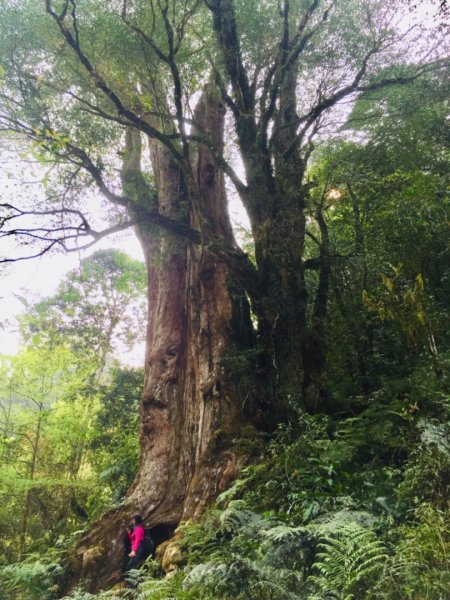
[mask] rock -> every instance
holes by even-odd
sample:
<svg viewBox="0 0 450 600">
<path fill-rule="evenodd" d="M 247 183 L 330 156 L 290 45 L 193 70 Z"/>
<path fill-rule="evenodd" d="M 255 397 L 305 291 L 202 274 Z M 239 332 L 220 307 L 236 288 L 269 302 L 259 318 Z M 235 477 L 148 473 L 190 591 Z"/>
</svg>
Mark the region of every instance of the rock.
<svg viewBox="0 0 450 600">
<path fill-rule="evenodd" d="M 156 558 L 160 560 L 162 569 L 166 574 L 174 572 L 177 570 L 183 559 L 180 544 L 182 537 L 182 533 L 176 533 L 172 538 L 164 542 L 157 547 L 156 554 Z"/>
<path fill-rule="evenodd" d="M 166 573 L 165 578 L 168 579 L 173 579 L 175 577 L 177 573 L 177 569 L 174 569 Z"/>
<path fill-rule="evenodd" d="M 122 582 L 120 582 L 113 587 L 110 591 L 113 595 L 118 596 L 120 596 L 122 592 L 122 591 L 126 589 L 126 582 L 124 581 Z"/>
<path fill-rule="evenodd" d="M 102 558 L 104 553 L 104 547 L 98 545 L 85 550 L 82 556 L 82 573 L 85 574 L 93 572 Z"/>
</svg>

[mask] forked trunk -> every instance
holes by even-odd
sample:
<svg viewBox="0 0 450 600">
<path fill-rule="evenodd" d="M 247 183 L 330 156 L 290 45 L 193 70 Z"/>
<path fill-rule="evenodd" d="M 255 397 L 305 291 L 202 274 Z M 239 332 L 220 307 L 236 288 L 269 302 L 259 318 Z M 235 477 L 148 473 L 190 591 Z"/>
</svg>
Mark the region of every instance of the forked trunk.
<svg viewBox="0 0 450 600">
<path fill-rule="evenodd" d="M 66 589 L 71 589 L 80 578 L 91 579 L 90 590 L 96 590 L 107 587 L 119 579 L 123 568 L 124 556 L 123 538 L 127 521 L 137 511 L 143 516 L 146 527 L 153 528 L 157 537 L 167 537 L 180 521 L 199 515 L 213 498 L 230 484 L 239 467 L 239 460 L 232 448 L 232 439 L 238 435 L 246 421 L 242 402 L 233 391 L 233 384 L 221 362 L 230 353 L 251 343 L 252 331 L 247 302 L 231 280 L 228 268 L 210 253 L 155 230 L 144 222 L 138 228 L 148 270 L 149 292 L 149 310 L 144 392 L 141 407 L 140 443 L 141 447 L 140 465 L 135 480 L 123 505 L 103 516 L 79 543 L 74 554 L 74 570 Z M 233 236 L 228 217 L 223 177 L 207 150 L 199 148 L 194 158 L 198 199 L 193 210 L 184 218 L 200 231 L 207 225 L 210 230 L 233 244 Z M 151 142 L 151 156 L 158 194 L 158 206 L 161 213 L 179 218 L 183 211 L 183 197 L 188 192 L 182 173 L 162 146 Z M 219 145 L 223 134 L 223 107 L 206 92 L 199 102 L 195 118 Z M 137 168 L 136 160 L 130 167 Z"/>
</svg>

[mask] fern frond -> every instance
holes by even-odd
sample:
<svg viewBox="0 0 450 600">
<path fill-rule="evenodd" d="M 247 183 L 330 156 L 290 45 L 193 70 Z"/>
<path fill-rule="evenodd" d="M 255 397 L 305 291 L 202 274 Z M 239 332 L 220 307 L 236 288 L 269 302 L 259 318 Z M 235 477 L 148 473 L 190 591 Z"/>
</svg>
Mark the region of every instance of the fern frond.
<svg viewBox="0 0 450 600">
<path fill-rule="evenodd" d="M 224 506 L 231 501 L 234 500 L 237 495 L 244 489 L 247 483 L 247 479 L 243 479 L 237 478 L 228 489 L 221 493 L 216 499 L 216 505 L 220 507 Z"/>
<path fill-rule="evenodd" d="M 263 535 L 268 541 L 276 543 L 287 543 L 292 541 L 303 537 L 307 534 L 309 534 L 309 530 L 302 526 L 295 527 L 291 527 L 286 525 L 278 525 L 267 530 L 263 532 Z"/>
<path fill-rule="evenodd" d="M 244 533 L 251 536 L 258 535 L 262 531 L 270 527 L 270 522 L 260 515 L 246 508 L 246 503 L 241 500 L 235 500 L 230 502 L 228 506 L 220 515 L 220 521 L 222 532 L 231 534 Z"/>
<path fill-rule="evenodd" d="M 383 567 L 388 557 L 384 544 L 378 539 L 373 531 L 362 527 L 356 523 L 348 523 L 332 534 L 328 533 L 322 536 L 318 545 L 318 551 L 314 565 L 317 575 L 310 577 L 310 581 L 323 593 L 332 594 L 339 600 L 345 600 L 354 598 L 354 591 L 357 584 L 364 578 L 368 578 Z"/>
<path fill-rule="evenodd" d="M 224 600 L 228 599 L 241 600 L 261 600 L 277 598 L 277 600 L 301 600 L 301 597 L 292 589 L 300 586 L 302 578 L 300 574 L 286 569 L 274 568 L 262 561 L 248 559 L 235 555 L 229 563 L 222 562 L 218 563 L 209 562 L 198 565 L 188 573 L 183 583 L 183 590 L 210 592 L 214 598 Z"/>
</svg>

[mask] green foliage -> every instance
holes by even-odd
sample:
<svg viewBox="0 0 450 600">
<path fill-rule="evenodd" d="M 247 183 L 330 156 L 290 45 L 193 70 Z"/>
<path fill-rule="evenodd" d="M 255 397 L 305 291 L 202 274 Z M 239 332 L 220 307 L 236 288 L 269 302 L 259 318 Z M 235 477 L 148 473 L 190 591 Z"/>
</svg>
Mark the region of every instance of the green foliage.
<svg viewBox="0 0 450 600">
<path fill-rule="evenodd" d="M 312 522 L 305 526 L 294 526 L 282 523 L 273 516 L 266 516 L 251 511 L 243 500 L 233 501 L 222 511 L 210 510 L 200 524 L 186 524 L 183 528 L 183 549 L 188 563 L 169 584 L 154 577 L 145 577 L 141 587 L 148 592 L 171 592 L 176 598 L 223 599 L 237 599 L 277 598 L 306 600 L 315 597 L 319 590 L 326 592 L 326 585 L 338 586 L 346 591 L 346 598 L 355 589 L 361 589 L 376 580 L 372 577 L 381 570 L 387 557 L 385 546 L 368 527 L 368 522 L 375 522 L 372 516 L 356 511 L 343 511 Z M 351 572 L 346 571 L 351 562 Z M 340 542 L 335 544 L 335 535 Z"/>
<path fill-rule="evenodd" d="M 234 598 L 238 600 L 253 600 L 259 598 L 266 600 L 276 597 L 282 600 L 295 600 L 300 597 L 289 589 L 293 584 L 297 583 L 295 573 L 291 571 L 272 567 L 263 562 L 247 559 L 235 554 L 228 563 L 204 563 L 191 570 L 184 580 L 182 587 L 196 594 L 198 598 L 222 598 L 226 600 Z"/>
<path fill-rule="evenodd" d="M 232 501 L 224 511 L 213 510 L 208 512 L 200 524 L 187 524 L 182 527 L 183 535 L 183 548 L 189 564 L 169 583 L 153 578 L 145 579 L 141 587 L 145 592 L 142 598 L 153 597 L 149 592 L 157 594 L 158 599 L 163 591 L 176 597 L 206 599 L 219 598 L 228 599 L 235 598 L 244 599 L 269 598 L 293 599 L 298 597 L 295 592 L 302 580 L 302 575 L 293 570 L 282 568 L 281 563 L 275 556 L 275 542 L 265 537 L 274 525 L 271 519 L 249 510 L 244 501 Z"/>
<path fill-rule="evenodd" d="M 317 597 L 314 593 L 311 600 L 315 597 L 322 598 L 323 596 L 340 600 L 350 600 L 362 598 L 361 590 L 367 589 L 377 572 L 381 571 L 387 558 L 386 550 L 382 542 L 378 540 L 373 532 L 354 523 L 350 523 L 339 528 L 330 535 L 322 537 L 317 547 L 318 551 L 314 565 L 314 570 L 319 574 L 311 577 L 313 585 L 317 587 L 321 594 Z"/>
<path fill-rule="evenodd" d="M 60 564 L 60 557 L 54 552 L 49 552 L 44 556 L 30 554 L 26 560 L 18 563 L 2 567 L 0 567 L 0 576 L 2 583 L 2 588 L 0 591 L 0 598 L 7 600 L 34 600 L 38 598 L 45 600 L 51 600 L 57 597 L 58 587 L 55 581 L 62 573 L 63 569 Z"/>
<path fill-rule="evenodd" d="M 363 93 L 350 109 L 347 121 L 338 133 L 323 135 L 307 172 L 307 197 L 294 196 L 306 204 L 307 237 L 304 256 L 295 257 L 307 273 L 307 297 L 313 300 L 318 290 L 317 256 L 327 259 L 328 314 L 322 325 L 327 362 L 315 415 L 300 411 L 293 400 L 277 431 L 236 440 L 236 452 L 253 460 L 199 523 L 182 524 L 184 565 L 173 579 L 162 579 L 153 564 L 142 576 L 138 598 L 222 599 L 319 598 L 409 600 L 444 600 L 449 593 L 450 401 L 448 344 L 449 338 L 450 255 L 448 246 L 449 176 L 448 79 L 430 70 L 409 86 L 392 86 Z M 106 357 L 135 341 L 142 328 L 144 267 L 118 252 L 99 251 L 86 260 L 62 284 L 55 295 L 32 308 L 22 323 L 26 348 L 2 368 L 0 497 L 1 555 L 8 564 L 32 549 L 41 553 L 3 568 L 6 592 L 23 597 L 51 597 L 59 567 L 47 548 L 62 543 L 104 509 L 121 502 L 137 467 L 137 413 L 143 372 L 110 366 Z M 121 187 L 117 156 L 126 116 L 99 93 L 98 80 L 86 72 L 35 0 L 0 4 L 1 111 L 7 136 L 14 124 L 33 140 L 25 150 L 44 167 L 49 160 L 53 169 L 42 180 L 49 202 L 89 209 L 92 183 L 79 169 L 79 155 L 64 157 L 71 144 L 86 150 L 112 191 Z M 292 114 L 312 116 L 311 106 L 346 86 L 364 63 L 361 84 L 412 73 L 412 66 L 404 63 L 404 46 L 396 44 L 392 15 L 398 3 L 352 1 L 334 3 L 330 14 L 312 10 L 300 37 L 297 89 L 289 91 L 289 77 L 279 86 L 279 69 L 269 70 L 280 53 L 279 33 L 298 28 L 297 18 L 312 2 L 293 0 L 283 23 L 277 2 L 249 0 L 235 3 L 242 60 L 254 90 L 257 117 L 263 119 L 266 102 L 275 109 L 267 124 L 267 137 L 288 114 L 281 114 L 278 94 L 298 96 Z M 178 47 L 173 60 L 161 60 L 132 25 L 139 25 L 165 54 L 169 50 L 162 11 L 150 9 L 165 3 L 70 1 L 66 21 L 97 72 L 129 108 L 147 119 L 163 120 L 176 150 L 178 132 L 167 116 L 175 111 L 167 74 L 177 66 L 180 75 L 182 103 L 189 107 L 215 66 L 215 76 L 227 90 L 224 65 L 214 44 L 206 3 L 190 1 L 166 3 Z M 267 367 L 258 348 L 225 356 L 221 365 L 235 381 L 235 392 L 250 413 L 267 391 L 259 389 L 254 375 Z M 235 98 L 225 98 L 239 116 L 239 137 L 252 137 L 251 114 L 244 115 Z M 277 170 L 276 138 L 270 139 L 265 160 Z M 300 326 L 315 327 L 314 302 L 309 302 L 308 323 Z M 271 270 L 265 265 L 262 286 L 273 287 Z M 124 217 L 120 208 L 109 209 L 116 223 Z M 86 600 L 93 596 L 78 589 L 71 597 Z M 249 174 L 258 164 L 253 156 L 244 166 Z M 77 27 L 68 16 L 76 4 Z M 298 172 L 286 185 L 301 185 Z M 283 212 L 275 200 L 268 213 Z M 254 238 L 244 246 L 254 254 Z M 376 44 L 385 44 L 388 51 L 382 55 Z M 245 96 L 244 74 L 238 87 Z M 330 127 L 330 115 L 320 117 Z"/>
<path fill-rule="evenodd" d="M 72 444 L 83 434 L 80 422 L 82 411 L 78 403 L 69 407 L 65 400 L 80 383 L 82 376 L 74 367 L 75 360 L 73 354 L 66 348 L 31 347 L 5 362 L 1 374 L 0 403 L 2 410 L 3 435 L 0 439 L 0 453 L 3 461 L 0 467 L 0 496 L 2 500 L 4 520 L 2 524 L 2 550 L 10 558 L 30 549 L 30 536 L 36 545 L 45 547 L 49 542 L 48 534 L 58 536 L 59 522 L 66 514 L 67 502 L 72 490 L 81 487 L 80 482 L 68 477 L 74 452 Z M 59 491 L 52 497 L 53 490 Z"/>
<path fill-rule="evenodd" d="M 81 261 L 80 268 L 69 273 L 59 287 L 55 295 L 38 302 L 23 320 L 22 325 L 24 336 L 40 335 L 51 344 L 57 343 L 61 340 L 75 348 L 80 354 L 84 353 L 87 360 L 96 362 L 100 366 L 105 363 L 107 354 L 124 347 L 130 348 L 142 339 L 141 320 L 145 310 L 146 277 L 144 264 L 129 257 L 119 250 L 100 250 Z"/>
<path fill-rule="evenodd" d="M 445 600 L 448 590 L 450 566 L 448 516 L 448 481 L 449 434 L 446 422 L 450 408 L 447 378 L 437 379 L 430 361 L 402 379 L 386 378 L 383 387 L 372 393 L 368 402 L 361 398 L 347 399 L 339 418 L 299 413 L 289 426 L 281 426 L 267 447 L 264 460 L 245 468 L 233 486 L 218 498 L 216 507 L 207 512 L 200 522 L 181 526 L 184 565 L 170 581 L 160 579 L 157 573 L 145 577 L 141 586 L 143 598 L 195 598 L 207 600 L 237 598 L 296 598 L 306 600 L 331 598 L 362 600 Z"/>
<path fill-rule="evenodd" d="M 416 505 L 426 502 L 439 509 L 444 510 L 448 509 L 448 500 L 450 496 L 450 459 L 448 429 L 448 425 L 442 425 L 435 419 L 420 419 L 418 426 L 419 440 L 411 454 L 405 469 L 403 481 L 398 490 L 400 506 L 404 503 L 408 505 L 412 500 Z"/>
<path fill-rule="evenodd" d="M 424 172 L 441 173 L 448 173 L 448 152 L 449 126 L 446 120 L 446 106 L 449 90 L 448 79 L 430 73 L 427 77 L 417 80 L 409 86 L 379 90 L 366 95 L 355 104 L 345 127 L 357 131 L 364 131 L 370 140 L 366 152 L 367 161 L 371 157 L 372 163 L 370 170 L 390 171 L 393 164 L 401 167 L 404 171 L 416 168 L 419 163 Z"/>
<path fill-rule="evenodd" d="M 137 469 L 138 461 L 138 410 L 143 384 L 143 369 L 119 368 L 115 367 L 110 373 L 111 380 L 99 387 L 99 406 L 93 425 L 95 432 L 91 438 L 89 445 L 89 460 L 99 479 L 104 495 L 106 486 L 109 493 L 104 497 L 99 497 L 96 492 L 90 505 L 90 513 L 95 514 L 109 505 L 119 503 L 131 484 Z"/>
<path fill-rule="evenodd" d="M 280 514 L 306 522 L 328 507 L 334 506 L 341 496 L 345 498 L 348 476 L 346 465 L 351 459 L 355 452 L 352 441 L 342 440 L 338 444 L 330 439 L 328 429 L 331 423 L 324 415 L 309 417 L 306 413 L 298 412 L 296 422 L 288 425 L 280 425 L 277 435 L 273 438 L 268 447 L 267 459 L 264 463 L 253 465 L 243 470 L 241 478 L 237 480 L 232 488 L 219 497 L 219 501 L 229 499 L 232 494 L 241 497 L 244 492 L 252 508 L 262 511 L 275 511 Z"/>
<path fill-rule="evenodd" d="M 378 582 L 371 597 L 386 600 L 442 600 L 447 597 L 450 584 L 450 544 L 449 513 L 448 506 L 445 511 L 437 509 L 430 504 L 421 504 L 414 512 L 414 520 L 410 523 L 402 525 L 397 529 L 390 532 L 391 543 L 395 544 L 395 552 L 386 563 L 384 574 Z"/>
<path fill-rule="evenodd" d="M 61 285 L 56 295 L 28 308 L 28 313 L 21 321 L 25 345 L 15 357 L 2 357 L 0 368 L 0 556 L 5 563 L 21 560 L 26 553 L 40 552 L 45 556 L 48 549 L 71 542 L 72 533 L 81 529 L 102 510 L 121 500 L 136 472 L 138 456 L 138 408 L 143 378 L 142 370 L 123 368 L 104 359 L 113 351 L 114 341 L 126 341 L 121 332 L 130 338 L 132 325 L 137 327 L 139 308 L 144 292 L 143 265 L 116 251 L 100 251 L 82 263 L 80 271 L 71 272 Z M 31 562 L 18 562 L 28 572 Z"/>
<path fill-rule="evenodd" d="M 65 597 L 69 600 L 107 600 L 113 598 L 117 598 L 117 594 L 113 591 L 109 591 L 101 592 L 94 594 L 85 591 L 77 587 L 69 596 Z"/>
<path fill-rule="evenodd" d="M 182 527 L 184 564 L 172 579 L 162 578 L 153 562 L 141 575 L 137 598 L 171 598 L 207 600 L 295 598 L 302 600 L 333 598 L 392 600 L 438 600 L 444 598 L 449 581 L 448 478 L 448 429 L 437 416 L 450 412 L 446 380 L 437 380 L 429 366 L 402 380 L 387 380 L 384 387 L 371 395 L 369 408 L 359 398 L 354 401 L 353 410 L 360 414 L 335 419 L 299 413 L 290 425 L 281 427 L 268 446 L 264 461 L 246 468 L 237 482 L 198 523 L 187 523 Z M 125 399 L 139 383 L 132 372 L 115 375 L 105 390 L 109 395 L 100 421 L 108 428 L 114 427 L 114 395 L 120 407 L 120 389 Z M 131 415 L 119 409 L 117 425 L 125 428 Z M 80 590 L 74 597 L 89 598 Z"/>
<path fill-rule="evenodd" d="M 153 578 L 144 578 L 144 581 L 140 584 L 136 598 L 138 600 L 166 600 L 169 598 L 175 598 L 178 600 L 195 600 L 199 597 L 196 591 L 188 590 L 183 588 L 184 573 L 177 573 L 172 578 L 161 578 L 157 579 Z M 205 600 L 209 597 L 205 596 Z M 208 598 L 212 600 L 212 596 Z"/>
</svg>

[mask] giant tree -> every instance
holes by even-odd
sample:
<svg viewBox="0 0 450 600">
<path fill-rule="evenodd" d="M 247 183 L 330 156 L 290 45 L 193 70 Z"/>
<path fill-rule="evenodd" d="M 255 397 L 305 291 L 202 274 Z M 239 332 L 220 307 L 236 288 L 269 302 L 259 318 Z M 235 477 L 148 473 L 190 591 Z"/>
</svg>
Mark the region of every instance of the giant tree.
<svg viewBox="0 0 450 600">
<path fill-rule="evenodd" d="M 182 519 L 195 516 L 232 479 L 241 462 L 233 448 L 232 440 L 255 427 L 270 427 L 287 412 L 293 402 L 315 411 L 321 392 L 324 357 L 321 328 L 327 309 L 327 261 L 305 256 L 305 239 L 312 213 L 307 166 L 316 143 L 342 118 L 342 103 L 382 87 L 404 85 L 445 63 L 439 54 L 439 41 L 427 42 L 418 27 L 408 26 L 401 17 L 402 2 L 313 0 L 275 2 L 219 0 L 119 0 L 107 3 L 85 0 L 3 3 L 1 126 L 9 141 L 26 138 L 38 160 L 53 167 L 47 182 L 47 204 L 38 210 L 21 202 L 4 204 L 3 231 L 38 243 L 37 255 L 55 248 L 74 249 L 74 240 L 85 246 L 111 232 L 133 225 L 143 247 L 149 279 L 146 373 L 141 409 L 141 465 L 125 504 L 95 525 L 79 546 L 76 572 L 95 573 L 109 562 L 96 587 L 118 576 L 120 557 L 121 518 L 138 508 L 149 526 L 174 526 Z M 225 177 L 248 213 L 254 246 L 254 262 L 236 244 L 228 216 Z M 107 227 L 96 227 L 89 200 L 100 195 L 109 202 Z M 308 268 L 320 269 L 317 289 L 308 294 L 305 277 Z M 33 224 L 38 216 L 48 220 Z"/>
</svg>

